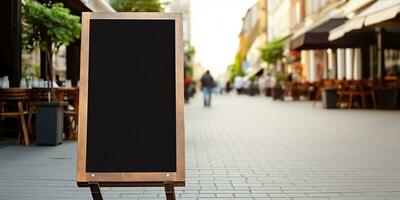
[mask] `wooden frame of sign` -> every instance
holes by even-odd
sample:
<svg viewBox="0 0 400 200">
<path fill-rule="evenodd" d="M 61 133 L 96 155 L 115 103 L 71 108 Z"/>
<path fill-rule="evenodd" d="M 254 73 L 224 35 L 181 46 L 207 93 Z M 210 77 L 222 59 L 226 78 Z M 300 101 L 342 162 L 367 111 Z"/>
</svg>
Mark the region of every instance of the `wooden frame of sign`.
<svg viewBox="0 0 400 200">
<path fill-rule="evenodd" d="M 183 92 L 183 54 L 182 31 L 182 15 L 175 13 L 82 13 L 81 64 L 80 80 L 79 129 L 77 152 L 77 172 L 76 179 L 79 187 L 85 187 L 93 185 L 115 187 L 124 186 L 128 187 L 143 186 L 165 186 L 166 183 L 171 183 L 176 186 L 185 186 L 184 133 L 184 116 L 183 107 L 184 103 Z M 91 20 L 139 20 L 143 21 L 150 20 L 171 20 L 175 25 L 175 88 L 176 122 L 175 126 L 176 130 L 176 171 L 170 172 L 153 172 L 149 171 L 143 172 L 95 172 L 87 171 L 87 153 L 88 133 L 87 127 L 89 111 L 88 112 L 89 86 L 89 82 L 90 76 L 89 72 L 90 50 L 90 28 Z"/>
</svg>

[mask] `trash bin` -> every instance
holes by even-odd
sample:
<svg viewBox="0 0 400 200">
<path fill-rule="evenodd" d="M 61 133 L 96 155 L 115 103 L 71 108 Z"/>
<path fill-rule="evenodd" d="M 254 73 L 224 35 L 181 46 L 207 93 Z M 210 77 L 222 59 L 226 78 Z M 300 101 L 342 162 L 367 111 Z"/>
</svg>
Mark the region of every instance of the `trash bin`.
<svg viewBox="0 0 400 200">
<path fill-rule="evenodd" d="M 336 104 L 337 98 L 337 89 L 323 89 L 322 92 L 322 99 L 323 107 L 329 109 L 333 109 L 337 108 Z"/>
<path fill-rule="evenodd" d="M 375 93 L 377 97 L 378 108 L 383 109 L 396 109 L 397 103 L 398 94 L 398 90 L 395 88 L 375 88 Z"/>
<path fill-rule="evenodd" d="M 249 93 L 250 96 L 255 96 L 257 92 L 257 88 L 253 83 L 251 86 L 250 84 Z"/>
<path fill-rule="evenodd" d="M 272 96 L 274 101 L 280 99 L 278 100 L 282 100 L 283 102 L 284 98 L 283 93 L 283 89 L 279 86 L 274 86 L 276 87 L 272 88 Z"/>
<path fill-rule="evenodd" d="M 272 88 L 271 87 L 267 87 L 266 90 L 266 95 L 267 97 L 271 97 L 272 95 Z"/>
</svg>

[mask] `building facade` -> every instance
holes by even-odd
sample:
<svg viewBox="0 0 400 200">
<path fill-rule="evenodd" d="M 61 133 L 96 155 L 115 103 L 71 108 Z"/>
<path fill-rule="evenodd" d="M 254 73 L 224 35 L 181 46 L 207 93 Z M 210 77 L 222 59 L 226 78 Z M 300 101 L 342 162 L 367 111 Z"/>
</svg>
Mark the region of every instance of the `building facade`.
<svg viewBox="0 0 400 200">
<path fill-rule="evenodd" d="M 268 7 L 267 11 L 268 15 L 268 31 L 267 29 L 268 35 L 268 41 L 272 41 L 278 39 L 284 39 L 290 36 L 291 33 L 290 28 L 290 15 L 288 15 L 288 14 L 290 10 L 291 1 L 289 0 L 268 0 L 267 8 Z"/>
<path fill-rule="evenodd" d="M 294 49 L 301 55 L 297 65 L 301 66 L 299 72 L 299 77 L 304 81 L 313 82 L 325 79 L 337 79 L 358 80 L 367 74 L 362 72 L 363 63 L 368 62 L 361 56 L 365 53 L 361 46 L 356 48 L 352 47 L 346 48 L 346 44 L 341 48 L 336 48 L 333 44 L 332 47 L 327 46 L 322 47 Z M 292 0 L 291 4 L 290 13 L 291 18 L 290 25 L 293 40 L 311 32 L 322 32 L 318 37 L 329 35 L 329 30 L 333 27 L 341 24 L 339 23 L 334 25 L 330 22 L 334 20 L 338 21 L 342 19 L 341 23 L 350 18 L 361 10 L 372 1 L 370 0 L 353 1 L 339 0 Z"/>
<path fill-rule="evenodd" d="M 243 71 L 250 76 L 257 72 L 262 68 L 262 63 L 260 59 L 260 51 L 259 49 L 265 46 L 267 41 L 267 4 L 267 0 L 258 0 L 252 7 L 248 9 L 245 15 L 242 20 L 242 28 L 239 37 L 240 42 L 239 46 L 238 55 L 241 65 Z"/>
<path fill-rule="evenodd" d="M 183 17 L 183 37 L 184 43 L 189 44 L 190 44 L 191 38 L 191 7 L 190 0 L 171 0 L 168 4 L 165 9 L 166 12 L 177 12 L 182 13 Z"/>
</svg>

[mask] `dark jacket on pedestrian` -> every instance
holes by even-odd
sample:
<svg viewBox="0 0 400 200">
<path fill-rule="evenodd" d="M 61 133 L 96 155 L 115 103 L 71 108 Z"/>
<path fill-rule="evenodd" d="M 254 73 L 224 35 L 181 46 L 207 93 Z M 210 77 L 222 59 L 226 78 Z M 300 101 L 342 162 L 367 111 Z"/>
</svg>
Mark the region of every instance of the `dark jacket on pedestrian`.
<svg viewBox="0 0 400 200">
<path fill-rule="evenodd" d="M 201 86 L 202 88 L 207 87 L 205 88 L 210 88 L 214 87 L 214 80 L 213 78 L 208 71 L 202 76 L 201 81 Z"/>
</svg>

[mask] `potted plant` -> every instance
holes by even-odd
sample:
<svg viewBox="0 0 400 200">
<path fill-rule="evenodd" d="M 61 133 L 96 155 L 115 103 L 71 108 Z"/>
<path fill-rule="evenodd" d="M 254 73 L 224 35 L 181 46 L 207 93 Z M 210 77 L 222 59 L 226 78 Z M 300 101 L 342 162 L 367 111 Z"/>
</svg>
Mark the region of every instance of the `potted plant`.
<svg viewBox="0 0 400 200">
<path fill-rule="evenodd" d="M 63 115 L 63 107 L 67 103 L 54 100 L 55 97 L 53 83 L 53 64 L 52 60 L 53 54 L 58 52 L 59 48 L 63 45 L 67 45 L 80 37 L 80 17 L 70 14 L 70 10 L 63 7 L 63 4 L 59 3 L 53 3 L 42 4 L 32 0 L 29 0 L 23 6 L 23 46 L 29 53 L 38 48 L 45 53 L 46 64 L 45 69 L 46 78 L 48 82 L 50 90 L 49 98 L 49 102 L 39 102 L 36 104 L 37 112 L 36 118 L 37 142 L 39 144 L 49 144 L 56 145 L 62 141 Z"/>
<path fill-rule="evenodd" d="M 284 100 L 284 94 L 283 87 L 282 87 L 287 78 L 287 76 L 282 72 L 277 72 L 275 75 L 275 84 L 273 88 L 272 89 L 272 94 L 273 100 L 278 100 L 276 99 Z"/>
<path fill-rule="evenodd" d="M 284 57 L 283 53 L 284 51 L 284 40 L 282 39 L 277 39 L 275 40 L 274 40 L 269 43 L 267 43 L 265 47 L 260 49 L 261 59 L 274 66 L 275 67 L 279 61 L 280 63 Z M 279 99 L 283 100 L 283 91 L 282 86 L 283 82 L 287 79 L 284 73 L 279 71 L 275 75 L 276 84 L 275 85 L 272 89 L 272 94 L 271 94 L 274 100 Z"/>
<path fill-rule="evenodd" d="M 272 65 L 276 66 L 278 62 L 282 60 L 284 57 L 283 53 L 284 51 L 284 40 L 282 39 L 276 39 L 267 44 L 265 48 L 261 48 L 260 51 L 260 55 L 261 59 Z"/>
<path fill-rule="evenodd" d="M 257 87 L 255 83 L 257 80 L 256 76 L 251 76 L 249 79 L 250 83 L 249 90 L 249 95 L 251 96 L 255 96 L 257 93 Z"/>
<path fill-rule="evenodd" d="M 337 89 L 332 87 L 333 88 L 326 88 L 322 89 L 322 96 L 321 94 L 322 99 L 322 103 L 324 108 L 331 109 L 337 108 Z"/>
<path fill-rule="evenodd" d="M 378 108 L 383 109 L 396 109 L 398 102 L 399 95 L 399 91 L 397 88 L 393 87 L 377 87 L 376 89 L 375 87 L 375 92 L 377 99 Z"/>
</svg>

